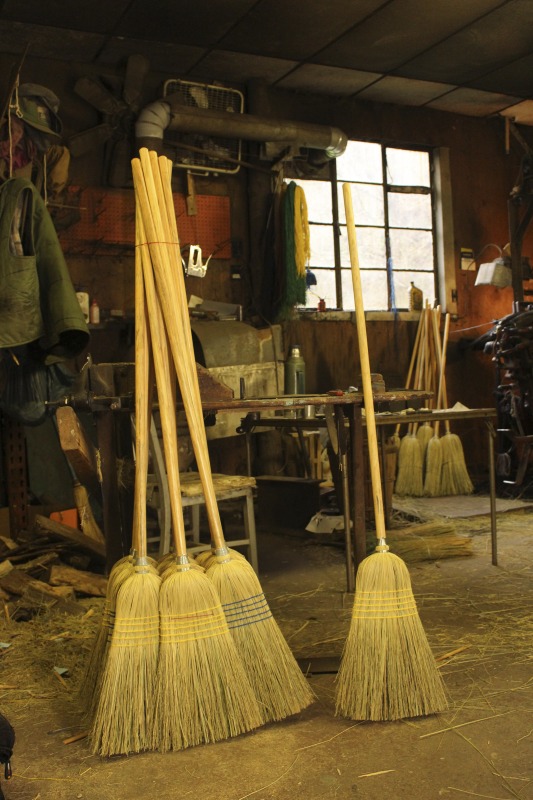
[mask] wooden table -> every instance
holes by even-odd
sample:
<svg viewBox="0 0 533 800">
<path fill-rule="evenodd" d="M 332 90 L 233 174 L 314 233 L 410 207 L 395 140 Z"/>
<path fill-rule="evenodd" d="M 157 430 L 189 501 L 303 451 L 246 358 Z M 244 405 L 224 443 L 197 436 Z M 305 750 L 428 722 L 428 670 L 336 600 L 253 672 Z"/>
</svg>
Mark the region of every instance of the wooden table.
<svg viewBox="0 0 533 800">
<path fill-rule="evenodd" d="M 344 505 L 353 508 L 352 523 L 353 533 L 350 537 L 350 524 L 346 525 L 346 563 L 347 591 L 353 592 L 355 584 L 355 571 L 366 555 L 365 489 L 364 442 L 363 394 L 358 392 L 345 392 L 336 394 L 302 395 L 283 395 L 273 398 L 261 398 L 206 401 L 201 404 L 205 412 L 219 412 L 238 411 L 246 414 L 239 432 L 245 433 L 257 428 L 291 428 L 299 431 L 327 426 L 325 418 L 306 418 L 302 416 L 274 416 L 275 411 L 291 412 L 311 407 L 336 407 L 342 410 L 348 430 L 349 442 L 349 480 L 351 491 L 351 504 L 345 492 Z M 377 408 L 382 404 L 420 402 L 431 397 L 431 393 L 412 390 L 398 390 L 398 391 L 374 393 L 374 402 Z"/>
<path fill-rule="evenodd" d="M 353 533 L 354 565 L 348 539 L 346 550 L 347 578 L 347 591 L 353 591 L 355 574 L 358 566 L 366 555 L 365 487 L 365 468 L 363 448 L 365 419 L 362 413 L 363 399 L 360 393 L 346 393 L 341 396 L 306 396 L 276 399 L 232 400 L 232 409 L 259 413 L 249 422 L 255 428 L 290 428 L 300 431 L 327 427 L 325 417 L 314 418 L 273 416 L 271 412 L 275 410 L 299 409 L 309 406 L 337 405 L 342 408 L 349 428 L 351 480 L 353 503 Z M 468 420 L 485 423 L 488 437 L 489 501 L 489 510 L 491 521 L 491 536 L 492 564 L 497 565 L 496 491 L 494 449 L 496 410 L 491 408 L 456 410 L 423 410 L 395 413 L 376 411 L 375 417 L 383 456 L 387 438 L 390 433 L 389 428 L 401 424 L 427 422 Z M 406 401 L 425 399 L 428 393 L 413 392 L 375 392 L 374 401 L 376 407 L 401 400 Z M 385 516 L 388 520 L 391 510 L 386 505 L 386 493 L 384 489 Z M 217 404 L 217 410 L 226 410 L 227 404 Z"/>
</svg>

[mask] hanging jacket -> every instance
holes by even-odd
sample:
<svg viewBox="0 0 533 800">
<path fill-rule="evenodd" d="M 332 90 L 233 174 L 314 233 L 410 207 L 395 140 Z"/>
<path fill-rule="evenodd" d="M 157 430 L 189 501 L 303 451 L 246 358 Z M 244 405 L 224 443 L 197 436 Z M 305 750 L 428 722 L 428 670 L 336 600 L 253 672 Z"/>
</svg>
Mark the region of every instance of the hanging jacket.
<svg viewBox="0 0 533 800">
<path fill-rule="evenodd" d="M 0 349 L 30 345 L 32 356 L 49 363 L 74 357 L 86 347 L 89 339 L 89 332 L 83 316 L 53 224 L 44 202 L 34 184 L 24 178 L 12 178 L 0 187 Z"/>
</svg>

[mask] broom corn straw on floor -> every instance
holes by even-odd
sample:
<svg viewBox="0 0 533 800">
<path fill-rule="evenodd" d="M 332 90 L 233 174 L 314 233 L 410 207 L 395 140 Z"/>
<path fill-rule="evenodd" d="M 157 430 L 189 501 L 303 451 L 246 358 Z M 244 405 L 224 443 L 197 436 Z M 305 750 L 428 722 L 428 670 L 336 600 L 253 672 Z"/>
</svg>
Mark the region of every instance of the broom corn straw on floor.
<svg viewBox="0 0 533 800">
<path fill-rule="evenodd" d="M 447 703 L 444 687 L 417 611 L 408 571 L 403 561 L 390 552 L 387 544 L 369 357 L 350 184 L 344 184 L 343 188 L 355 304 L 357 335 L 362 375 L 377 543 L 376 552 L 363 560 L 358 570 L 352 618 L 337 680 L 336 699 L 336 714 L 358 720 L 390 720 L 434 713 L 446 709 Z"/>
</svg>

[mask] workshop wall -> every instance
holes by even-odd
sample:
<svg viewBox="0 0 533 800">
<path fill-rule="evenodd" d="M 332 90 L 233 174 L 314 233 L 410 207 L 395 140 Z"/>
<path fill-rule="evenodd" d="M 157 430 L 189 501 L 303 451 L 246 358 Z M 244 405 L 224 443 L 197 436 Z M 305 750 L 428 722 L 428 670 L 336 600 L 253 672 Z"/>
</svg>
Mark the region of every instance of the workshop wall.
<svg viewBox="0 0 533 800">
<path fill-rule="evenodd" d="M 464 339 L 474 339 L 488 328 L 489 322 L 512 311 L 512 290 L 474 286 L 475 271 L 460 272 L 459 247 L 469 247 L 479 254 L 490 242 L 502 247 L 508 242 L 507 200 L 519 170 L 523 150 L 513 138 L 509 155 L 505 151 L 504 121 L 500 118 L 478 119 L 434 111 L 296 94 L 249 86 L 249 110 L 286 119 L 331 125 L 343 129 L 349 137 L 384 141 L 399 145 L 449 147 L 452 180 L 458 315 L 451 325 L 448 382 L 450 405 L 457 400 L 472 406 L 493 405 L 494 371 L 489 357 L 464 349 Z M 264 278 L 264 236 L 268 193 L 271 188 L 269 178 L 242 168 L 236 176 L 197 177 L 196 193 L 229 196 L 231 212 L 231 256 L 226 259 L 212 259 L 205 279 L 187 279 L 189 292 L 211 299 L 243 304 L 247 318 L 259 325 L 274 321 L 257 314 L 257 300 Z M 355 384 L 358 372 L 353 321 L 303 320 L 285 324 L 285 345 L 300 343 L 307 363 L 308 389 L 316 392 Z M 133 247 L 95 253 L 88 245 L 85 251 L 66 256 L 74 283 L 82 285 L 102 305 L 131 314 L 133 306 Z M 65 137 L 101 123 L 98 113 L 72 91 L 76 79 L 85 74 L 104 75 L 110 84 L 119 86 L 122 75 L 119 69 L 27 58 L 21 72 L 21 80 L 42 83 L 58 94 Z M 406 371 L 417 322 L 390 320 L 371 323 L 370 354 L 373 371 L 384 373 L 389 382 L 399 385 Z M 78 187 L 105 186 L 106 147 L 100 146 L 71 162 L 70 179 L 74 198 Z M 101 325 L 92 338 L 95 360 L 122 360 L 131 352 L 131 338 Z M 150 73 L 145 82 L 142 105 L 158 97 L 163 79 L 173 76 Z M 533 254 L 533 234 L 529 230 L 524 238 L 523 254 Z M 476 462 L 481 460 L 478 450 L 485 446 L 474 440 L 468 457 Z M 186 193 L 185 176 L 177 171 L 174 190 Z M 0 74 L 7 75 L 13 59 L 0 55 Z M 493 260 L 498 251 L 487 247 L 481 260 Z M 251 143 L 246 152 L 257 155 L 257 147 Z"/>
</svg>

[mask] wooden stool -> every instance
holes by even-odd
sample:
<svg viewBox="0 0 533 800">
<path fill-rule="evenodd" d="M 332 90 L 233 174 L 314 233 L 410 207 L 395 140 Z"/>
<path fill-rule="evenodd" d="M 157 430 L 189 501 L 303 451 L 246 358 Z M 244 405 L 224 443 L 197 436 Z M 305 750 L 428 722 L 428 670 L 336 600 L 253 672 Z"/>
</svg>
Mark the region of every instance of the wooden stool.
<svg viewBox="0 0 533 800">
<path fill-rule="evenodd" d="M 254 477 L 217 474 L 213 474 L 213 483 L 218 503 L 236 499 L 242 499 L 242 508 L 244 532 L 244 537 L 227 541 L 228 547 L 246 546 L 248 559 L 257 573 L 258 563 L 255 520 L 253 497 L 253 489 L 256 484 Z M 188 549 L 193 553 L 209 549 L 209 545 L 200 541 L 200 505 L 205 504 L 205 500 L 199 474 L 195 472 L 180 473 L 182 500 L 183 508 L 191 508 L 192 523 L 190 533 L 192 540 L 192 546 Z"/>
</svg>

